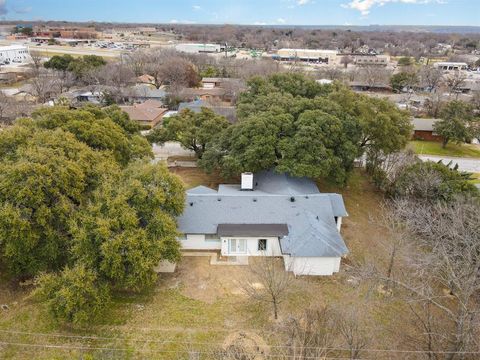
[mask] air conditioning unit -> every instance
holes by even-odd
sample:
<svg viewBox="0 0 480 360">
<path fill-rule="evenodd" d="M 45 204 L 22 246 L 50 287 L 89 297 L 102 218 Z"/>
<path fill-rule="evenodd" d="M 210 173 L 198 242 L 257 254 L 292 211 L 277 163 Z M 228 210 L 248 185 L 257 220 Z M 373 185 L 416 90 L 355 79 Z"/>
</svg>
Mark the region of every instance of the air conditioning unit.
<svg viewBox="0 0 480 360">
<path fill-rule="evenodd" d="M 241 178 L 241 190 L 244 191 L 253 191 L 254 189 L 253 177 L 254 177 L 253 173 L 249 172 L 245 173 L 242 173 Z"/>
</svg>

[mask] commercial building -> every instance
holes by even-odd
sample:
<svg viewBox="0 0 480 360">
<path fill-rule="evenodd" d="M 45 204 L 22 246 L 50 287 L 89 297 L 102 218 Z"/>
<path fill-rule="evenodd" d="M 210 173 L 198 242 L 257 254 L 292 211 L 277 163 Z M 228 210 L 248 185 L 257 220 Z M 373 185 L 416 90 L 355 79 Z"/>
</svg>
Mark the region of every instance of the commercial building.
<svg viewBox="0 0 480 360">
<path fill-rule="evenodd" d="M 181 43 L 183 44 L 179 44 L 175 45 L 175 50 L 182 52 L 189 53 L 220 53 L 225 51 L 225 47 L 224 45 L 214 44 L 208 44 L 186 43 Z"/>
<path fill-rule="evenodd" d="M 468 66 L 468 64 L 461 62 L 436 62 L 438 63 L 434 63 L 434 67 L 443 70 L 467 70 Z"/>
<path fill-rule="evenodd" d="M 386 66 L 388 65 L 390 61 L 390 57 L 387 55 L 367 55 L 364 54 L 360 55 L 354 55 L 354 64 L 359 66 L 376 65 L 382 66 Z"/>
<path fill-rule="evenodd" d="M 98 33 L 95 28 L 91 27 L 34 27 L 34 33 L 36 37 L 58 38 L 83 39 L 95 39 L 98 37 Z"/>
<path fill-rule="evenodd" d="M 337 62 L 337 51 L 333 50 L 307 49 L 279 49 L 276 55 L 273 56 L 273 59 L 284 61 L 299 61 L 319 63 L 333 64 Z"/>
<path fill-rule="evenodd" d="M 0 64 L 22 63 L 28 63 L 31 59 L 28 47 L 21 45 L 11 45 L 9 46 L 4 46 L 0 47 Z"/>
</svg>

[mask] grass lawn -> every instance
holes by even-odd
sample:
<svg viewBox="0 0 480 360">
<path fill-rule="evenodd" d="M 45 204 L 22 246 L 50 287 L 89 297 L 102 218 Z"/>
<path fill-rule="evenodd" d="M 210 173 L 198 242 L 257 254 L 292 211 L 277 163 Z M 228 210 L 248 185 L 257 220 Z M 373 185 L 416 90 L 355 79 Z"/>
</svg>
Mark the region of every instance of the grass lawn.
<svg viewBox="0 0 480 360">
<path fill-rule="evenodd" d="M 208 257 L 184 257 L 173 274 L 161 274 L 155 288 L 141 294 L 123 293 L 116 295 L 105 318 L 85 328 L 71 328 L 52 322 L 41 304 L 36 303 L 29 295 L 31 287 L 22 287 L 4 280 L 0 284 L 0 304 L 6 304 L 8 309 L 0 311 L 0 359 L 189 359 L 188 354 L 192 349 L 201 352 L 200 359 L 211 359 L 207 351 L 222 344 L 228 336 L 243 333 L 255 334 L 271 345 L 279 344 L 278 327 L 282 323 L 273 320 L 271 310 L 267 304 L 252 303 L 242 292 L 238 282 L 248 274 L 248 266 L 210 266 Z M 349 217 L 344 220 L 342 233 L 351 252 L 344 261 L 341 273 L 331 277 L 298 277 L 285 302 L 280 305 L 280 321 L 285 319 L 287 315 L 301 312 L 305 308 L 326 305 L 343 308 L 352 306 L 360 311 L 371 333 L 371 348 L 393 348 L 398 346 L 396 332 L 402 331 L 408 315 L 406 305 L 384 297 L 364 283 L 353 284 L 348 264 L 359 262 L 380 263 L 386 261 L 385 230 L 377 225 L 373 219 L 379 215 L 382 195 L 376 191 L 361 171 L 354 173 L 347 187 L 341 188 L 319 180 L 320 191 L 343 193 Z M 214 187 L 223 181 L 220 177 L 206 175 L 199 169 L 174 168 L 170 170 L 181 177 L 187 187 L 202 185 Z M 377 359 L 388 359 L 380 354 L 375 354 Z"/>
<path fill-rule="evenodd" d="M 470 181 L 475 184 L 480 184 L 480 173 L 473 173 L 472 176 L 473 179 Z"/>
<path fill-rule="evenodd" d="M 461 157 L 465 157 L 480 158 L 480 146 L 471 144 L 459 144 L 449 143 L 446 148 L 442 148 L 442 144 L 440 142 L 428 141 L 410 141 L 409 146 L 418 154 L 433 155 L 444 156 Z"/>
</svg>

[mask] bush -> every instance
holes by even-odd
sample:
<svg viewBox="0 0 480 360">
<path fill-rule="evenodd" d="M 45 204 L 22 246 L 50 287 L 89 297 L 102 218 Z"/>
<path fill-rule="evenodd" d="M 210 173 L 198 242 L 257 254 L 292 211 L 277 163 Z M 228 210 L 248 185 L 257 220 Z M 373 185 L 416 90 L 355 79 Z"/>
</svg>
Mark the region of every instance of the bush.
<svg viewBox="0 0 480 360">
<path fill-rule="evenodd" d="M 462 173 L 441 163 L 427 162 L 418 162 L 406 167 L 390 188 L 390 194 L 397 197 L 406 197 L 419 199 L 429 201 L 438 201 L 436 200 L 450 201 L 459 195 L 479 196 L 479 191 L 473 184 L 469 182 L 469 174 Z"/>
<path fill-rule="evenodd" d="M 73 324 L 85 324 L 94 320 L 105 310 L 110 299 L 107 285 L 99 283 L 97 276 L 93 271 L 87 269 L 82 265 L 78 265 L 72 268 L 66 268 L 59 274 L 43 274 L 37 278 L 37 288 L 34 294 L 38 299 L 45 302 L 49 312 L 56 321 L 67 322 Z"/>
</svg>

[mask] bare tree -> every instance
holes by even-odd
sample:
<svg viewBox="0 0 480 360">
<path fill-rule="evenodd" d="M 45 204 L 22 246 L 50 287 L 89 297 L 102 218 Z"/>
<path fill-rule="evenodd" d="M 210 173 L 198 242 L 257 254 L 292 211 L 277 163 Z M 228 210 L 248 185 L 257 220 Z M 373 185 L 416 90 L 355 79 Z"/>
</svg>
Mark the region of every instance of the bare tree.
<svg viewBox="0 0 480 360">
<path fill-rule="evenodd" d="M 290 358 L 294 360 L 319 359 L 329 356 L 333 353 L 333 349 L 337 343 L 338 315 L 335 311 L 327 307 L 323 307 L 316 309 L 307 309 L 299 316 L 291 316 L 282 324 L 281 331 L 286 339 L 286 348 L 280 350 L 281 354 L 286 358 Z"/>
<path fill-rule="evenodd" d="M 344 344 L 349 351 L 349 357 L 353 360 L 361 358 L 362 352 L 365 349 L 369 342 L 366 330 L 361 322 L 357 309 L 350 309 L 346 310 L 342 309 L 342 313 L 337 315 L 339 319 L 338 324 L 339 331 Z"/>
<path fill-rule="evenodd" d="M 53 99 L 60 94 L 59 83 L 59 79 L 58 75 L 53 71 L 44 70 L 40 70 L 38 74 L 30 79 L 29 83 L 26 87 L 26 91 L 31 95 L 35 97 L 37 102 L 42 104 L 48 101 Z"/>
<path fill-rule="evenodd" d="M 343 68 L 347 69 L 348 65 L 354 62 L 354 58 L 348 55 L 341 57 L 340 63 L 345 67 Z"/>
<path fill-rule="evenodd" d="M 389 281 L 406 292 L 407 300 L 418 314 L 427 306 L 432 306 L 431 314 L 435 319 L 416 316 L 420 328 L 437 326 L 433 331 L 419 333 L 423 340 L 422 347 L 430 348 L 429 358 L 434 358 L 431 353 L 441 351 L 446 352 L 444 359 L 472 359 L 476 356 L 467 352 L 480 350 L 478 339 L 480 328 L 478 316 L 480 312 L 478 297 L 480 290 L 480 223 L 478 219 L 480 208 L 478 200 L 461 198 L 447 204 L 440 202 L 434 203 L 403 199 L 394 201 L 392 208 L 395 216 L 403 222 L 410 233 L 406 239 L 413 248 L 404 259 L 407 269 L 403 275 L 392 278 L 377 273 L 376 277 L 384 281 Z"/>
<path fill-rule="evenodd" d="M 434 93 L 431 93 L 427 99 L 425 99 L 424 104 L 424 108 L 429 116 L 433 117 L 434 118 L 438 118 L 441 110 L 444 103 L 442 93 L 438 91 Z"/>
<path fill-rule="evenodd" d="M 30 53 L 31 63 L 31 67 L 33 71 L 34 74 L 38 74 L 39 73 L 41 68 L 42 68 L 43 62 L 43 57 L 37 52 L 32 52 Z"/>
<path fill-rule="evenodd" d="M 422 85 L 429 88 L 431 92 L 436 92 L 442 84 L 443 78 L 443 72 L 442 70 L 429 65 L 422 67 L 419 72 L 420 81 Z"/>
<path fill-rule="evenodd" d="M 339 68 L 334 66 L 329 66 L 327 67 L 321 68 L 318 72 L 317 76 L 320 78 L 324 78 L 332 80 L 343 80 L 343 79 L 345 75 L 343 71 Z"/>
<path fill-rule="evenodd" d="M 0 124 L 10 124 L 17 118 L 23 116 L 29 116 L 32 110 L 32 105 L 25 101 L 18 100 L 12 97 L 6 95 L 0 90 Z"/>
<path fill-rule="evenodd" d="M 454 93 L 456 94 L 456 98 L 458 98 L 458 92 L 459 94 L 461 88 L 464 84 L 467 77 L 467 75 L 462 71 L 455 71 L 445 75 L 444 80 L 446 86 L 450 95 L 450 96 Z"/>
<path fill-rule="evenodd" d="M 391 74 L 390 70 L 373 65 L 362 66 L 359 70 L 359 76 L 362 81 L 370 88 L 377 86 L 385 85 L 389 83 L 389 81 Z"/>
<path fill-rule="evenodd" d="M 283 263 L 283 259 L 264 255 L 253 259 L 253 263 L 249 266 L 251 275 L 250 277 L 239 282 L 241 287 L 250 298 L 258 302 L 270 304 L 273 308 L 274 318 L 278 320 L 278 309 L 280 305 L 285 299 L 287 294 L 293 285 L 294 277 L 290 272 L 286 271 Z"/>
</svg>

